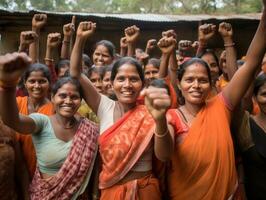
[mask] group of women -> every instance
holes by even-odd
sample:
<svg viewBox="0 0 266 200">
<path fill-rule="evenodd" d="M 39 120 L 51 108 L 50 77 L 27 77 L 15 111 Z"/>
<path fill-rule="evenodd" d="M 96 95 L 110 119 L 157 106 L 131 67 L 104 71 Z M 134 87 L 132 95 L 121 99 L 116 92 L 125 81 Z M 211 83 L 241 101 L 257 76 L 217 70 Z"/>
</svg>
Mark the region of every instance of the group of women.
<svg viewBox="0 0 266 200">
<path fill-rule="evenodd" d="M 265 199 L 266 153 L 266 74 L 260 70 L 266 47 L 266 12 L 264 8 L 257 31 L 251 43 L 242 66 L 237 70 L 236 55 L 232 38 L 233 33 L 230 24 L 224 23 L 219 24 L 219 32 L 224 41 L 225 52 L 221 55 L 220 65 L 213 52 L 206 49 L 208 40 L 215 32 L 214 25 L 204 25 L 199 28 L 199 42 L 196 50 L 198 57 L 186 58 L 182 61 L 178 60 L 192 44 L 187 41 L 179 42 L 179 57 L 176 59 L 176 35 L 172 30 L 163 32 L 163 37 L 157 44 L 162 53 L 161 61 L 154 58 L 147 61 L 147 55 L 153 47 L 153 41 L 148 42 L 147 49 L 134 59 L 135 43 L 140 34 L 136 25 L 125 29 L 125 37 L 120 40 L 121 47 L 120 56 L 116 56 L 114 46 L 111 42 L 103 40 L 97 43 L 92 57 L 93 67 L 83 53 L 87 39 L 93 36 L 97 25 L 92 22 L 80 22 L 76 32 L 76 37 L 71 55 L 69 52 L 75 17 L 70 24 L 64 26 L 64 37 L 62 45 L 61 58 L 71 60 L 55 67 L 53 57 L 54 48 L 58 47 L 60 36 L 54 33 L 48 36 L 45 64 L 38 63 L 38 40 L 35 34 L 40 35 L 40 29 L 48 18 L 43 14 L 34 16 L 33 25 L 35 32 L 22 33 L 20 51 L 29 47 L 29 56 L 21 51 L 0 56 L 0 111 L 1 121 L 0 146 L 1 152 L 0 199 L 70 199 L 133 200 L 164 199 L 168 200 L 191 199 L 221 200 L 234 199 Z M 26 96 L 18 98 L 17 86 L 21 78 L 26 91 Z M 243 99 L 247 99 L 257 107 L 257 114 L 248 109 Z M 61 76 L 58 72 L 61 68 L 66 68 Z M 176 99 L 182 99 L 177 106 Z M 240 169 L 244 166 L 244 176 Z"/>
</svg>

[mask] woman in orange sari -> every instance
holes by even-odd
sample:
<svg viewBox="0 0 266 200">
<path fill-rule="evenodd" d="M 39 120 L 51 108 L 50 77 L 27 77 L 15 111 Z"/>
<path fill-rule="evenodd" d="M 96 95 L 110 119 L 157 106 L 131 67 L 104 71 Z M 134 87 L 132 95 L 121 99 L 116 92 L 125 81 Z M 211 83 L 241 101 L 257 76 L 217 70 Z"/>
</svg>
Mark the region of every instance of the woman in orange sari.
<svg viewBox="0 0 266 200">
<path fill-rule="evenodd" d="M 20 97 L 16 98 L 18 106 L 19 113 L 26 115 L 28 115 L 35 112 L 44 114 L 49 116 L 54 113 L 53 106 L 49 99 L 47 98 L 49 93 L 50 83 L 50 73 L 48 68 L 44 65 L 40 63 L 36 63 L 31 65 L 29 69 L 25 72 L 24 77 L 24 83 L 27 90 L 28 96 Z M 31 180 L 33 176 L 36 168 L 36 155 L 34 147 L 32 141 L 31 135 L 27 135 L 19 133 L 17 133 L 16 138 L 19 142 L 25 159 L 28 171 L 29 171 L 30 178 Z"/>
<path fill-rule="evenodd" d="M 263 57 L 266 46 L 266 11 L 264 9 L 261 21 L 255 36 L 247 53 L 247 59 L 243 67 L 238 70 L 225 88 L 216 96 L 211 99 L 207 100 L 208 94 L 211 89 L 211 75 L 208 66 L 203 60 L 196 58 L 191 59 L 182 65 L 178 74 L 179 83 L 179 87 L 185 100 L 185 104 L 177 109 L 168 111 L 168 122 L 171 125 L 169 131 L 175 133 L 175 152 L 172 157 L 171 162 L 171 167 L 168 172 L 168 186 L 170 199 L 175 200 L 199 200 L 204 199 L 209 200 L 213 199 L 222 200 L 235 198 L 235 193 L 238 186 L 233 144 L 230 132 L 230 124 L 232 112 L 245 93 L 253 79 L 257 69 L 260 64 Z M 265 7 L 266 1 L 264 0 L 264 5 Z"/>
<path fill-rule="evenodd" d="M 70 74 L 79 80 L 83 88 L 85 100 L 100 119 L 100 128 L 99 149 L 102 161 L 102 171 L 100 172 L 99 187 L 101 190 L 101 200 L 117 199 L 115 200 L 133 199 L 148 200 L 150 199 L 157 200 L 161 199 L 161 195 L 158 182 L 152 172 L 152 161 L 153 151 L 159 160 L 165 160 L 169 159 L 173 150 L 173 136 L 170 135 L 168 130 L 165 116 L 167 108 L 170 106 L 170 98 L 165 88 L 149 88 L 143 91 L 146 106 L 137 104 L 137 99 L 143 87 L 144 77 L 141 65 L 134 59 L 129 57 L 125 57 L 119 60 L 114 64 L 111 75 L 111 80 L 115 94 L 118 100 L 114 101 L 103 95 L 99 94 L 87 77 L 81 73 L 81 58 L 83 49 L 87 38 L 94 32 L 95 24 L 88 22 L 82 22 L 78 27 L 76 40 L 71 57 L 71 61 Z M 130 36 L 134 37 L 134 33 Z"/>
</svg>

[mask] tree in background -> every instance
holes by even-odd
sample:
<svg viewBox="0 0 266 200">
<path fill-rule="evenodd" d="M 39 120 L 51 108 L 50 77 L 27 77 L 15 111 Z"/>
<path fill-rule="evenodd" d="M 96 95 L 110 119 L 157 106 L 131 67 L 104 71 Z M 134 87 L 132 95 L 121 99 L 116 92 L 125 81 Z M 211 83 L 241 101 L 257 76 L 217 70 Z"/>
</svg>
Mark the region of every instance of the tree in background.
<svg viewBox="0 0 266 200">
<path fill-rule="evenodd" d="M 14 10 L 20 10 L 24 11 L 30 9 L 34 9 L 50 11 L 56 11 L 60 12 L 67 11 L 79 12 L 102 13 L 147 13 L 170 14 L 212 14 L 239 13 L 249 13 L 260 12 L 262 7 L 261 2 L 257 0 L 151 0 L 147 1 L 141 0 L 0 0 L 0 7 L 7 9 Z"/>
</svg>

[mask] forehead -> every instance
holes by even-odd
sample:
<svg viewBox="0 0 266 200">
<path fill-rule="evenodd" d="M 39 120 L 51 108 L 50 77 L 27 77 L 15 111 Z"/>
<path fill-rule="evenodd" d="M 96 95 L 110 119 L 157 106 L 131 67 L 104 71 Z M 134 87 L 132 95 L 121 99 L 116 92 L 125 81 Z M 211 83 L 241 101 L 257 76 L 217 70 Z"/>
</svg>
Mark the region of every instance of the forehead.
<svg viewBox="0 0 266 200">
<path fill-rule="evenodd" d="M 43 72 L 39 70 L 40 71 L 32 71 L 29 75 L 27 79 L 44 78 L 47 78 L 45 77 Z"/>
<path fill-rule="evenodd" d="M 154 70 L 159 71 L 159 69 L 155 67 L 151 64 L 147 64 L 145 67 L 145 73 L 146 71 L 150 71 Z"/>
<path fill-rule="evenodd" d="M 216 64 L 216 60 L 214 56 L 214 55 L 211 54 L 211 53 L 207 53 L 203 55 L 202 58 L 205 62 L 210 63 L 215 62 Z"/>
<path fill-rule="evenodd" d="M 109 54 L 108 48 L 106 46 L 102 45 L 98 45 L 95 50 L 95 52 L 101 53 L 105 53 Z"/>
<path fill-rule="evenodd" d="M 90 78 L 100 78 L 100 74 L 99 73 L 94 71 L 94 72 L 91 73 Z"/>
<path fill-rule="evenodd" d="M 186 68 L 184 73 L 183 77 L 188 76 L 203 76 L 208 77 L 208 73 L 206 67 L 205 68 L 202 64 L 198 63 L 195 63 L 191 65 Z"/>
<path fill-rule="evenodd" d="M 139 76 L 139 74 L 137 70 L 136 66 L 128 63 L 126 63 L 124 64 L 118 68 L 116 76 L 121 75 L 135 75 Z"/>
<path fill-rule="evenodd" d="M 77 89 L 76 85 L 75 85 L 71 83 L 66 83 L 60 87 L 57 91 L 57 93 L 63 93 L 65 92 L 70 93 L 68 92 L 75 93 L 79 93 L 78 89 Z"/>
</svg>

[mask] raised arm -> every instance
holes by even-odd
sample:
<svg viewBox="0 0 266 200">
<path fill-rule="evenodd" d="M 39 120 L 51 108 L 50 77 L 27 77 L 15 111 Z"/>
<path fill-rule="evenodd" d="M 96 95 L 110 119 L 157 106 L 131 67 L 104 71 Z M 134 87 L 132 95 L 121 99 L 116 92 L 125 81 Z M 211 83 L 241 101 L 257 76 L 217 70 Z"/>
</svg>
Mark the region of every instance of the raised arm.
<svg viewBox="0 0 266 200">
<path fill-rule="evenodd" d="M 171 104 L 170 96 L 168 94 L 166 89 L 165 88 L 161 88 L 149 87 L 142 92 L 142 95 L 145 95 L 145 104 L 147 108 L 153 117 L 156 124 L 156 127 L 154 131 L 155 136 L 154 139 L 154 148 L 155 154 L 158 159 L 162 161 L 166 161 L 170 159 L 172 154 L 174 150 L 174 135 L 173 131 L 169 126 L 168 128 L 166 117 L 166 113 Z"/>
<path fill-rule="evenodd" d="M 149 57 L 152 57 L 152 53 L 153 51 L 156 47 L 157 42 L 156 39 L 151 39 L 149 40 L 148 40 L 146 45 L 145 52 L 145 53 L 149 55 Z"/>
<path fill-rule="evenodd" d="M 233 40 L 233 30 L 231 25 L 232 24 L 223 22 L 219 25 L 219 29 L 218 31 L 222 37 L 224 42 L 224 46 L 226 51 L 226 68 L 228 81 L 229 79 L 230 81 L 237 70 L 237 60 L 236 49 L 234 48 L 235 44 Z"/>
<path fill-rule="evenodd" d="M 128 45 L 127 44 L 126 37 L 122 37 L 120 40 L 120 56 L 125 57 L 127 55 L 127 51 Z"/>
<path fill-rule="evenodd" d="M 71 52 L 70 65 L 70 75 L 73 77 L 78 79 L 83 89 L 84 99 L 94 112 L 97 113 L 97 112 L 101 97 L 100 95 L 92 84 L 88 78 L 88 77 L 83 74 L 82 73 L 82 55 L 87 38 L 89 38 L 94 32 L 96 28 L 96 24 L 91 22 L 81 22 L 78 27 L 76 35 L 76 38 L 72 53 Z"/>
<path fill-rule="evenodd" d="M 258 28 L 254 37 L 251 43 L 246 56 L 246 61 L 244 65 L 236 72 L 232 79 L 227 86 L 227 87 L 224 88 L 223 93 L 224 95 L 234 108 L 239 102 L 244 95 L 254 78 L 258 67 L 260 67 L 260 65 L 264 55 L 266 46 L 266 9 L 265 11 L 266 0 L 263 0 L 264 6 L 261 19 Z"/>
<path fill-rule="evenodd" d="M 165 78 L 168 74 L 168 70 L 169 60 L 171 55 L 175 50 L 176 44 L 176 40 L 172 37 L 166 38 L 168 37 L 164 37 L 159 40 L 158 44 L 157 44 L 161 51 L 162 52 L 160 66 L 159 73 L 159 77 L 161 78 Z"/>
<path fill-rule="evenodd" d="M 204 52 L 207 47 L 208 40 L 215 35 L 216 31 L 216 26 L 212 24 L 202 24 L 204 25 L 200 25 L 198 29 L 198 36 L 199 46 L 197 50 L 197 56 L 201 54 L 203 52 Z"/>
<path fill-rule="evenodd" d="M 32 23 L 32 31 L 34 31 L 38 36 L 35 42 L 31 43 L 30 46 L 29 51 L 29 55 L 31 58 L 33 63 L 39 62 L 39 47 L 40 31 L 42 27 L 46 24 L 47 20 L 47 15 L 45 14 L 36 14 L 33 16 Z"/>
<path fill-rule="evenodd" d="M 127 55 L 131 57 L 133 57 L 135 55 L 135 51 L 137 39 L 138 39 L 140 34 L 140 29 L 136 26 L 134 25 L 125 29 L 125 35 L 128 46 L 128 48 Z"/>
<path fill-rule="evenodd" d="M 38 35 L 35 32 L 31 31 L 23 31 L 22 33 L 21 31 L 20 38 L 20 45 L 18 51 L 19 52 L 23 52 L 27 53 L 29 49 L 29 45 L 32 43 L 34 43 L 37 39 Z"/>
<path fill-rule="evenodd" d="M 71 53 L 70 49 L 71 45 L 72 37 L 74 33 L 75 29 L 75 16 L 72 17 L 72 22 L 64 25 L 63 27 L 63 31 L 64 37 L 62 42 L 61 53 L 60 58 L 63 59 L 70 59 L 70 55 Z"/>
<path fill-rule="evenodd" d="M 0 115 L 4 123 L 8 126 L 14 129 L 15 131 L 23 133 L 34 133 L 36 128 L 34 121 L 30 117 L 26 116 L 19 115 L 16 99 L 16 86 L 20 78 L 25 70 L 29 65 L 31 63 L 31 59 L 24 53 L 14 53 L 10 54 L 7 54 L 3 56 L 0 56 Z"/>
</svg>

